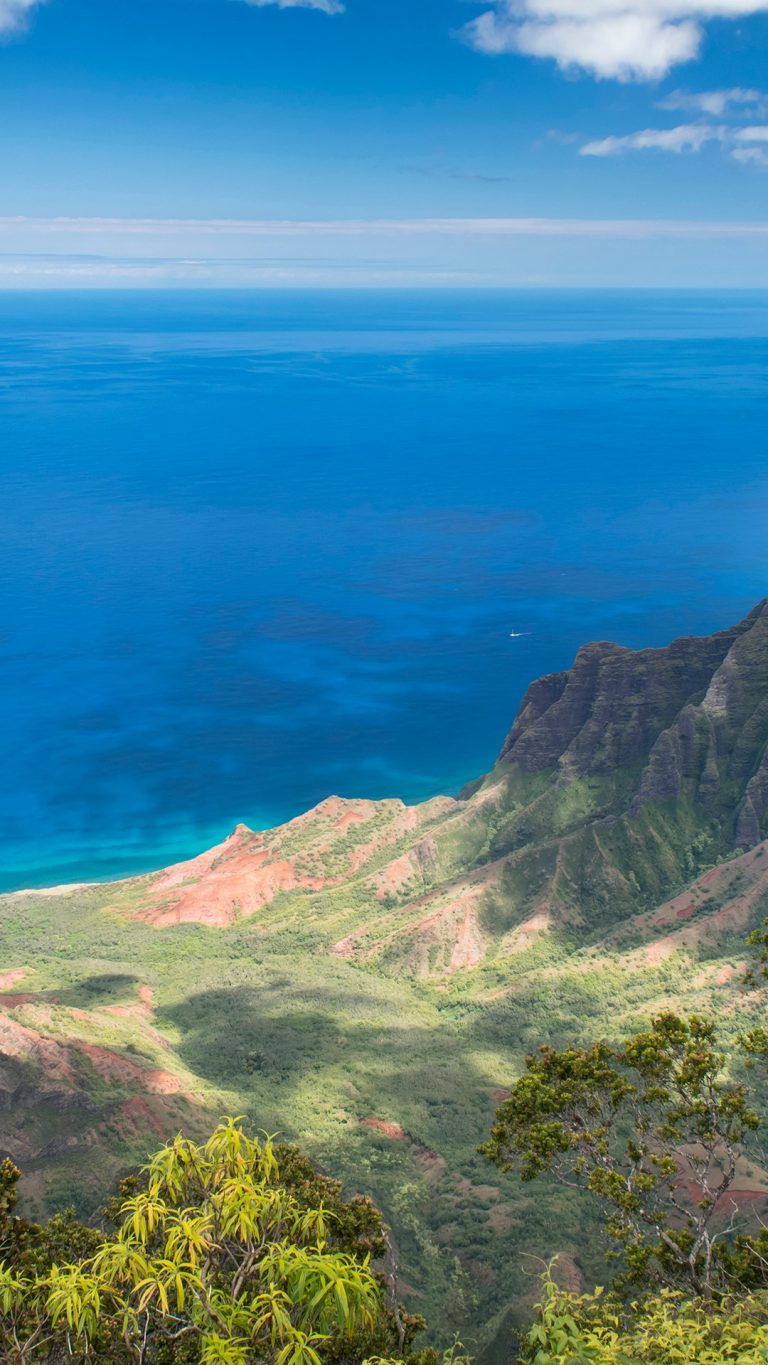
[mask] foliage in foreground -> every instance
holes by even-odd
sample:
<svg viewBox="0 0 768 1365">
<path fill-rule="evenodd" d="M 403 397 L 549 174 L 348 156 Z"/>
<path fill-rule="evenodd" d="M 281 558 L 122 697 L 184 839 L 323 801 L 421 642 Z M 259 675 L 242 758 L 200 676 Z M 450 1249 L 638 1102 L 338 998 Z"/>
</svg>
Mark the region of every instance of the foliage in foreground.
<svg viewBox="0 0 768 1365">
<path fill-rule="evenodd" d="M 111 1361 L 149 1365 L 323 1365 L 385 1357 L 403 1358 L 420 1323 L 385 1301 L 382 1279 L 373 1272 L 372 1261 L 385 1247 L 381 1218 L 368 1200 L 341 1201 L 336 1183 L 319 1177 L 297 1153 L 287 1152 L 284 1177 L 271 1141 L 251 1140 L 237 1121 L 226 1120 L 202 1147 L 180 1137 L 157 1153 L 118 1210 L 118 1235 L 108 1239 L 66 1220 L 45 1230 L 32 1228 L 13 1216 L 16 1170 L 6 1162 L 0 1205 L 0 1361 L 7 1362 Z M 330 1200 L 307 1203 L 307 1195 L 327 1192 Z M 70 1259 L 56 1260 L 57 1249 L 70 1253 Z"/>
<path fill-rule="evenodd" d="M 686 1300 L 676 1291 L 666 1290 L 647 1298 L 628 1312 L 599 1289 L 593 1294 L 580 1296 L 560 1290 L 548 1274 L 544 1284 L 545 1291 L 536 1322 L 525 1337 L 520 1362 L 528 1365 L 716 1365 L 738 1362 L 742 1365 L 764 1365 L 768 1358 L 768 1305 L 761 1297 L 721 1302 L 714 1313 L 710 1303 Z"/>
<path fill-rule="evenodd" d="M 760 1125 L 743 1084 L 728 1079 L 714 1023 L 694 1015 L 686 1020 L 668 1011 L 617 1049 L 605 1043 L 559 1051 L 546 1047 L 528 1061 L 526 1069 L 499 1110 L 484 1152 L 504 1170 L 516 1169 L 525 1181 L 547 1173 L 563 1184 L 582 1185 L 598 1198 L 607 1214 L 607 1230 L 625 1261 L 624 1284 L 653 1284 L 707 1298 L 764 1279 L 766 1237 L 732 1239 L 738 1210 L 729 1195 L 747 1139 Z M 742 1041 L 745 1053 L 754 1055 L 763 1051 L 763 1040 L 756 1033 Z"/>
<path fill-rule="evenodd" d="M 624 1268 L 611 1293 L 577 1294 L 558 1287 L 549 1268 L 535 1322 L 522 1339 L 520 1365 L 717 1365 L 768 1363 L 768 1227 L 748 1235 L 738 1231 L 738 1200 L 729 1196 L 738 1168 L 761 1121 L 744 1086 L 730 1077 L 715 1023 L 695 1015 L 685 1019 L 667 1011 L 617 1048 L 602 1042 L 589 1048 L 539 1049 L 499 1110 L 484 1153 L 503 1170 L 516 1170 L 525 1182 L 543 1175 L 589 1190 L 602 1205 L 614 1255 L 624 1255 Z M 768 1055 L 768 1031 L 757 1026 L 738 1039 L 745 1067 Z M 757 964 L 745 979 L 746 986 L 768 976 L 768 921 L 748 941 L 760 951 Z M 627 1296 L 631 1285 L 640 1292 L 633 1302 Z"/>
</svg>

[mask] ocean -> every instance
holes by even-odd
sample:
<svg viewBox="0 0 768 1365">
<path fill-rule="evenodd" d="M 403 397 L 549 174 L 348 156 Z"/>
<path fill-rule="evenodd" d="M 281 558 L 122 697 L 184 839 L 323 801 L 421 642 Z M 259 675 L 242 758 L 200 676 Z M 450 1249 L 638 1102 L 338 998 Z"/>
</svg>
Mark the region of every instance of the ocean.
<svg viewBox="0 0 768 1365">
<path fill-rule="evenodd" d="M 331 793 L 415 801 L 460 787 L 493 764 L 528 681 L 568 665 L 581 642 L 600 637 L 638 648 L 731 625 L 768 590 L 768 295 L 727 293 L 318 293 L 7 293 L 0 296 L 0 889 L 122 876 L 191 855 L 225 836 L 238 820 L 260 828 L 289 819 Z"/>
</svg>

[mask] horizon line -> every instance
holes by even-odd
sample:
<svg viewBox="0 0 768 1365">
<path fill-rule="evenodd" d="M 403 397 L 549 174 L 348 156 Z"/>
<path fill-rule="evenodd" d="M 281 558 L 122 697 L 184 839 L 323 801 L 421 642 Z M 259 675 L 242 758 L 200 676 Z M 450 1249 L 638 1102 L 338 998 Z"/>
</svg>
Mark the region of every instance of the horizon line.
<svg viewBox="0 0 768 1365">
<path fill-rule="evenodd" d="M 737 222 L 673 219 L 601 219 L 533 217 L 464 218 L 460 217 L 314 219 L 162 218 L 125 218 L 106 216 L 30 216 L 21 214 L 0 216 L 0 232 L 23 229 L 35 232 L 77 233 L 81 232 L 126 233 L 133 235 L 202 232 L 225 236 L 387 236 L 558 236 L 639 239 L 661 237 L 715 239 L 768 237 L 768 221 Z"/>
</svg>

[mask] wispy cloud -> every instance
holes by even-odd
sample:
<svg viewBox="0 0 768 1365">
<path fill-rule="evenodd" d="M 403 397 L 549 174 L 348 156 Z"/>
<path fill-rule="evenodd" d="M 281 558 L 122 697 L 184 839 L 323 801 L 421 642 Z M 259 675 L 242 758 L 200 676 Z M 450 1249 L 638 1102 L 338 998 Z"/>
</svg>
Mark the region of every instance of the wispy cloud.
<svg viewBox="0 0 768 1365">
<path fill-rule="evenodd" d="M 344 12 L 346 6 L 339 0 L 245 0 L 246 4 L 256 7 L 275 6 L 280 9 L 305 8 L 317 10 L 327 14 L 339 14 Z"/>
<path fill-rule="evenodd" d="M 407 173 L 430 179 L 448 179 L 493 185 L 515 183 L 515 177 L 509 174 L 485 172 L 478 169 L 456 166 L 440 162 L 418 164 L 405 164 L 400 169 Z"/>
<path fill-rule="evenodd" d="M 138 237 L 188 239 L 240 238 L 245 239 L 353 237 L 571 237 L 627 239 L 681 238 L 692 239 L 768 238 L 768 221 L 729 222 L 676 219 L 607 219 L 534 217 L 298 220 L 109 218 L 87 217 L 34 218 L 15 216 L 0 218 L 0 243 L 5 236 L 23 237 L 26 242 L 57 237 L 67 240 L 97 236 L 103 241 L 118 237 Z"/>
<path fill-rule="evenodd" d="M 580 148 L 580 155 L 592 157 L 611 157 L 633 151 L 650 150 L 660 150 L 679 154 L 697 152 L 708 142 L 721 141 L 729 133 L 726 128 L 700 124 L 687 124 L 668 129 L 646 129 L 622 136 L 610 136 L 589 142 Z"/>
<path fill-rule="evenodd" d="M 587 285 L 629 287 L 701 285 L 768 287 L 768 213 L 762 221 L 697 221 L 688 219 L 500 218 L 269 220 L 230 219 L 0 218 L 0 286 L 4 288 L 182 288 L 361 287 L 488 288 Z M 742 143 L 741 150 L 762 153 L 768 144 Z"/>
<path fill-rule="evenodd" d="M 736 130 L 734 136 L 737 141 L 744 142 L 754 142 L 763 143 L 768 142 L 768 125 L 752 125 Z"/>
<path fill-rule="evenodd" d="M 768 125 L 754 125 L 740 129 L 736 134 L 735 140 L 738 145 L 732 147 L 730 154 L 734 160 L 743 165 L 762 170 L 768 169 Z"/>
<path fill-rule="evenodd" d="M 470 170 L 452 169 L 447 174 L 451 179 L 463 181 L 480 183 L 490 185 L 515 183 L 515 177 L 504 174 L 493 174 Z"/>
<path fill-rule="evenodd" d="M 713 125 L 702 122 L 682 125 L 667 129 L 645 129 L 625 135 L 606 137 L 588 142 L 580 148 L 580 155 L 591 157 L 612 157 L 634 152 L 651 150 L 679 154 L 695 154 L 708 144 L 718 143 L 724 146 L 732 158 L 742 164 L 762 167 L 768 164 L 768 156 L 764 150 L 749 146 L 749 144 L 768 144 L 768 125 L 751 125 L 739 128 L 727 125 Z"/>
<path fill-rule="evenodd" d="M 768 151 L 761 147 L 756 147 L 737 147 L 732 150 L 731 154 L 734 160 L 741 164 L 759 168 L 760 169 L 768 169 Z"/>
<path fill-rule="evenodd" d="M 0 0 L 0 37 L 21 31 L 25 27 L 31 12 L 46 0 Z"/>
<path fill-rule="evenodd" d="M 657 102 L 657 108 L 667 111 L 691 111 L 719 118 L 734 115 L 743 116 L 746 110 L 762 111 L 768 107 L 768 97 L 763 91 L 739 87 L 700 92 L 677 89 Z"/>
<path fill-rule="evenodd" d="M 496 0 L 492 7 L 465 26 L 462 32 L 467 43 L 488 55 L 514 52 L 554 60 L 563 70 L 578 69 L 598 77 L 626 81 L 657 80 L 677 65 L 696 59 L 702 46 L 707 20 L 734 19 L 768 11 L 768 0 Z"/>
<path fill-rule="evenodd" d="M 297 286 L 308 288 L 336 286 L 410 288 L 416 286 L 444 287 L 465 284 L 464 271 L 445 269 L 379 267 L 356 263 L 338 266 L 331 262 L 309 263 L 304 261 L 267 263 L 261 261 L 183 260 L 172 258 L 161 260 L 81 258 L 63 255 L 43 256 L 4 256 L 0 253 L 0 285 L 4 288 L 81 288 L 115 286 L 158 288 L 168 286 L 185 288 L 224 287 L 281 288 Z"/>
</svg>

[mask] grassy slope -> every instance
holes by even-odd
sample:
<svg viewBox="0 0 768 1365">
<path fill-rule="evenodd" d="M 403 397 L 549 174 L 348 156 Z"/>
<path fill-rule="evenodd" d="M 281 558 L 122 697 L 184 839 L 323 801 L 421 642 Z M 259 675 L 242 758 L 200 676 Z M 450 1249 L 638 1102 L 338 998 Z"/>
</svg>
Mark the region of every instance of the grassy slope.
<svg viewBox="0 0 768 1365">
<path fill-rule="evenodd" d="M 200 1129 L 226 1110 L 299 1141 L 326 1168 L 376 1198 L 393 1224 L 411 1301 L 448 1335 L 459 1329 L 467 1340 L 532 1291 L 538 1267 L 525 1257 L 566 1251 L 587 1281 L 602 1275 L 591 1207 L 576 1198 L 499 1176 L 476 1153 L 500 1095 L 536 1047 L 617 1035 L 665 1005 L 716 1012 L 727 1036 L 764 1017 L 765 996 L 739 994 L 744 932 L 768 912 L 768 855 L 764 844 L 736 857 L 737 815 L 752 801 L 752 845 L 768 833 L 761 786 L 768 750 L 768 604 L 727 636 L 634 655 L 611 646 L 587 646 L 569 674 L 534 685 L 508 742 L 505 761 L 459 801 L 439 800 L 410 812 L 398 803 L 330 802 L 281 830 L 255 835 L 243 830 L 219 850 L 167 875 L 65 894 L 0 897 L 0 1108 L 0 1136 L 26 1172 L 27 1203 L 41 1210 L 73 1201 L 92 1214 L 116 1177 L 173 1128 Z"/>
<path fill-rule="evenodd" d="M 655 966 L 643 960 L 647 926 L 625 929 L 625 945 L 574 952 L 566 930 L 545 936 L 524 952 L 437 980 L 382 975 L 376 964 L 342 960 L 317 951 L 338 933 L 321 895 L 295 915 L 288 897 L 258 917 L 221 930 L 189 925 L 162 931 L 100 907 L 128 910 L 138 891 L 129 885 L 120 892 L 96 890 L 63 898 L 8 898 L 0 904 L 0 965 L 29 971 L 14 991 L 46 998 L 17 1003 L 5 1016 L 47 1038 L 95 1044 L 131 1064 L 177 1076 L 180 1094 L 151 1095 L 144 1114 L 125 1095 L 146 1093 L 141 1083 L 99 1069 L 77 1053 L 79 1085 L 90 1094 L 96 1110 L 35 1104 L 17 1116 L 26 1151 L 29 1203 L 46 1208 L 74 1201 L 87 1214 L 95 1209 L 117 1172 L 142 1156 L 161 1128 L 204 1126 L 210 1116 L 229 1110 L 246 1114 L 256 1125 L 298 1139 L 322 1165 L 377 1198 L 396 1230 L 403 1279 L 417 1291 L 412 1301 L 446 1329 L 470 1335 L 512 1299 L 520 1302 L 530 1292 L 532 1267 L 525 1257 L 567 1250 L 588 1280 L 602 1271 L 590 1233 L 592 1213 L 582 1202 L 500 1177 L 474 1152 L 491 1119 L 498 1092 L 514 1079 L 526 1053 L 545 1039 L 557 1044 L 618 1032 L 666 1001 L 717 1011 L 730 1033 L 763 1012 L 763 999 L 738 997 L 738 962 L 745 954 L 740 936 L 680 948 Z M 24 1063 L 23 1080 L 35 1086 L 35 1058 Z M 750 911 L 753 918 L 768 909 L 761 893 Z M 151 1006 L 140 1006 L 140 986 L 151 988 Z M 49 1149 L 56 1136 L 73 1139 L 71 1146 Z M 364 1121 L 372 1118 L 392 1127 L 384 1132 Z"/>
</svg>

